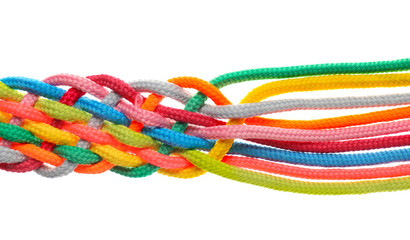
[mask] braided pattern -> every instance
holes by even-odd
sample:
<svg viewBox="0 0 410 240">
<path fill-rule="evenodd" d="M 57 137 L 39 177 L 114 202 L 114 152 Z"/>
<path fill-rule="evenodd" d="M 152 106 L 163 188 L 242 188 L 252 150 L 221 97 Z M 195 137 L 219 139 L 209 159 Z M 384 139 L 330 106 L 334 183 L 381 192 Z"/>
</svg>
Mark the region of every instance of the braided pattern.
<svg viewBox="0 0 410 240">
<path fill-rule="evenodd" d="M 117 78 L 106 75 L 83 77 L 66 74 L 51 76 L 43 81 L 22 77 L 7 77 L 0 80 L 0 169 L 19 173 L 33 171 L 42 176 L 51 178 L 63 176 L 72 172 L 93 174 L 111 171 L 129 177 L 145 177 L 156 172 L 177 178 L 193 178 L 209 172 L 231 179 L 277 190 L 311 194 L 358 194 L 382 191 L 396 191 L 410 188 L 410 166 L 407 162 L 410 158 L 410 134 L 410 94 L 406 93 L 371 96 L 326 98 L 269 100 L 270 97 L 286 93 L 341 89 L 410 87 L 410 72 L 392 73 L 410 70 L 410 59 L 380 62 L 329 64 L 276 68 L 255 69 L 224 74 L 208 82 L 192 77 L 178 77 L 166 81 L 144 80 L 127 83 Z M 287 120 L 262 117 L 267 114 L 305 109 L 325 110 L 388 106 L 393 108 L 366 113 L 313 120 Z M 273 79 L 248 93 L 238 105 L 233 105 L 218 89 L 231 84 L 262 79 Z M 165 97 L 173 99 L 185 105 L 184 110 L 160 105 Z M 197 95 L 191 95 L 185 88 L 198 90 Z M 214 104 L 204 103 L 209 98 Z M 141 93 L 150 93 L 145 98 Z"/>
</svg>

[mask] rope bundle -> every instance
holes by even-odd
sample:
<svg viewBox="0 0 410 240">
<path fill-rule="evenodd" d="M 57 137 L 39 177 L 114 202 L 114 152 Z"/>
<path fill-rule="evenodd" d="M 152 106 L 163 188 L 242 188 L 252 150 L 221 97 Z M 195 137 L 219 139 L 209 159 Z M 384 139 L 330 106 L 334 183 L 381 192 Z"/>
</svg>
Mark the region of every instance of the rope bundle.
<svg viewBox="0 0 410 240">
<path fill-rule="evenodd" d="M 292 67 L 256 69 L 229 73 L 218 77 L 209 82 L 193 77 L 180 77 L 171 79 L 167 82 L 149 80 L 126 83 L 119 79 L 106 75 L 83 77 L 65 74 L 55 75 L 42 81 L 21 77 L 8 77 L 0 80 L 0 169 L 13 172 L 26 172 L 33 171 L 45 177 L 57 177 L 66 175 L 72 172 L 94 174 L 110 171 L 129 177 L 145 177 L 155 172 L 179 178 L 193 178 L 209 172 L 235 180 L 278 190 L 312 194 L 358 194 L 382 191 L 396 191 L 410 188 L 410 165 L 405 163 L 410 159 L 410 135 L 406 134 L 410 129 L 410 94 L 393 94 L 372 96 L 304 99 L 264 100 L 272 96 L 292 92 L 362 88 L 405 87 L 410 86 L 410 73 L 392 73 L 410 69 L 410 58 L 394 61 L 312 65 Z M 394 106 L 390 109 L 360 114 L 313 120 L 289 120 L 259 117 L 271 113 L 304 109 L 337 109 Z M 260 79 L 273 79 L 269 83 L 259 86 L 247 94 L 238 105 L 234 105 L 218 90 L 227 85 Z M 186 105 L 183 110 L 165 106 L 160 104 L 165 97 L 174 99 Z M 193 96 L 183 88 L 197 89 L 198 93 Z M 208 97 L 215 104 L 204 104 Z M 142 92 L 151 93 L 146 99 Z"/>
</svg>

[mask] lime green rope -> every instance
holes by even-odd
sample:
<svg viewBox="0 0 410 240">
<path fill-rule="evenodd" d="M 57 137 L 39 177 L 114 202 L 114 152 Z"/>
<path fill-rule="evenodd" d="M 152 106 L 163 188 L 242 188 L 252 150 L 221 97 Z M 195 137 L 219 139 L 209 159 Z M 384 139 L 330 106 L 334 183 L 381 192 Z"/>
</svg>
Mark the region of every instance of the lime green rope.
<svg viewBox="0 0 410 240">
<path fill-rule="evenodd" d="M 127 145 L 139 148 L 144 148 L 148 147 L 158 149 L 161 143 L 148 136 L 142 134 L 134 131 L 122 125 L 112 124 L 114 123 L 105 122 L 101 130 L 106 132 L 113 136 L 115 139 Z"/>
<path fill-rule="evenodd" d="M 54 101 L 45 99 L 40 99 L 35 103 L 34 107 L 39 110 L 43 112 L 49 116 L 55 119 L 71 122 L 86 123 L 90 120 L 91 116 L 92 115 L 86 112 L 59 102 Z"/>
<path fill-rule="evenodd" d="M 226 178 L 242 182 L 256 185 L 276 190 L 307 194 L 328 195 L 357 194 L 361 194 L 385 191 L 394 191 L 410 189 L 410 177 L 405 177 L 379 180 L 346 182 L 311 182 L 288 179 L 251 171 L 232 166 L 216 160 L 208 155 L 194 150 L 186 150 L 178 153 L 179 154 L 198 167 L 204 170 Z"/>
<path fill-rule="evenodd" d="M 23 94 L 16 91 L 10 88 L 6 85 L 4 83 L 0 82 L 0 98 L 9 101 L 20 102 L 22 99 L 24 95 Z"/>
</svg>

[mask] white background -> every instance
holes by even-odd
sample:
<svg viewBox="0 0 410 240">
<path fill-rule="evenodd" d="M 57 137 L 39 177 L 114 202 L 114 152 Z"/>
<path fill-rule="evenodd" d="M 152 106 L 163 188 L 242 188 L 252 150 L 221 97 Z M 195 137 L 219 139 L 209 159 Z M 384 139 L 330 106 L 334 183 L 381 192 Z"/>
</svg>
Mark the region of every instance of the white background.
<svg viewBox="0 0 410 240">
<path fill-rule="evenodd" d="M 70 73 L 84 76 L 103 73 L 110 74 L 128 81 L 144 78 L 166 80 L 173 77 L 187 75 L 209 80 L 221 74 L 244 69 L 333 62 L 355 62 L 399 59 L 410 56 L 409 7 L 406 1 L 228 1 L 76 1 L 0 1 L 0 77 L 19 75 L 40 79 L 58 73 Z M 209 174 L 190 180 L 174 179 L 158 174 L 142 179 L 130 179 L 111 173 L 88 175 L 72 174 L 60 179 L 45 179 L 33 173 L 21 174 L 1 172 L 0 239 L 242 239 L 409 239 L 408 224 L 410 191 L 371 194 L 360 196 L 314 196 L 280 192 L 240 183 Z M 251 88 L 239 86 L 223 89 L 223 93 L 236 104 Z"/>
</svg>

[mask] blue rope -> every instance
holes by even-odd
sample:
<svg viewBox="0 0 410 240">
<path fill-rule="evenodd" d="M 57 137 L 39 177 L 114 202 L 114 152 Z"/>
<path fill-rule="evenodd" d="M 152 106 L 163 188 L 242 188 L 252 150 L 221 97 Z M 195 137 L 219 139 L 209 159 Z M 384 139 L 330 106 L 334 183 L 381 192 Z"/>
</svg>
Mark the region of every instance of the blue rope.
<svg viewBox="0 0 410 240">
<path fill-rule="evenodd" d="M 334 167 L 360 166 L 403 161 L 408 161 L 410 158 L 410 148 L 387 150 L 376 152 L 346 153 L 310 153 L 285 150 L 266 146 L 244 143 L 234 142 L 229 152 L 231 154 L 239 154 L 251 157 L 261 158 L 272 161 L 276 161 L 313 166 Z M 215 140 L 208 140 L 188 135 L 168 129 L 156 127 L 144 127 L 141 132 L 146 135 L 151 137 L 157 140 L 176 147 L 187 149 L 197 149 L 210 150 L 216 142 Z"/>
</svg>

